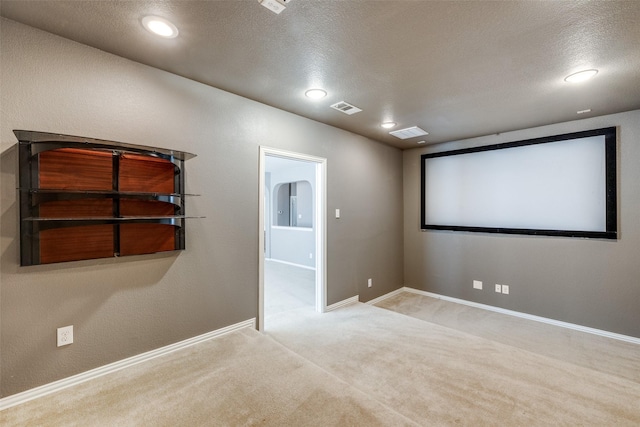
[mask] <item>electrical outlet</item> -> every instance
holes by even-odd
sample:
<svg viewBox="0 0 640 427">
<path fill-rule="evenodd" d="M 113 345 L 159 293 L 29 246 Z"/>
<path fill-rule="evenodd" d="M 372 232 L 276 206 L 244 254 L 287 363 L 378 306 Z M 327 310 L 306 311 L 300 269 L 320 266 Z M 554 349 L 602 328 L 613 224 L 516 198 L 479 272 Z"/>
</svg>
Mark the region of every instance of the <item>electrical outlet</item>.
<svg viewBox="0 0 640 427">
<path fill-rule="evenodd" d="M 71 344 L 73 343 L 73 325 L 62 327 L 57 329 L 57 346 L 59 347 Z"/>
<path fill-rule="evenodd" d="M 509 294 L 509 285 L 502 285 L 502 293 L 505 294 Z"/>
<path fill-rule="evenodd" d="M 501 293 L 502 291 L 502 286 L 499 284 L 495 284 L 495 292 L 497 293 Z"/>
<path fill-rule="evenodd" d="M 368 287 L 371 288 L 372 286 L 372 280 L 370 277 L 367 282 Z"/>
<path fill-rule="evenodd" d="M 313 259 L 313 253 L 309 253 L 309 259 Z"/>
<path fill-rule="evenodd" d="M 483 281 L 473 280 L 473 288 L 476 289 L 482 290 L 483 288 Z"/>
</svg>

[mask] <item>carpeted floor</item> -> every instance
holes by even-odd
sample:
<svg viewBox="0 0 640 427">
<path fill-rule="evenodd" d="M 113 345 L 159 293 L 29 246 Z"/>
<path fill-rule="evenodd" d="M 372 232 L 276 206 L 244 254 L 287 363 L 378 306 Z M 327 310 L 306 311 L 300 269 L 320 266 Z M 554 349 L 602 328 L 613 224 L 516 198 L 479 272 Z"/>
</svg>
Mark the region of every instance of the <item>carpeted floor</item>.
<svg viewBox="0 0 640 427">
<path fill-rule="evenodd" d="M 407 292 L 398 295 L 382 301 L 377 306 L 433 323 L 521 349 L 634 381 L 640 384 L 640 347 L 636 344 L 613 339 L 490 311 Z"/>
<path fill-rule="evenodd" d="M 226 426 L 338 426 L 361 425 L 379 426 L 398 425 L 415 425 L 403 416 L 280 345 L 270 338 L 254 330 L 247 328 L 106 376 L 0 412 L 0 426 Z"/>
<path fill-rule="evenodd" d="M 305 426 L 503 425 L 508 426 L 640 426 L 640 384 L 638 380 L 639 346 L 587 335 L 576 337 L 559 328 L 528 321 L 514 324 L 511 317 L 505 320 L 418 295 L 404 293 L 379 303 L 385 309 L 360 303 L 321 315 L 306 307 L 278 312 L 267 317 L 267 334 L 244 329 L 1 412 L 0 424 L 4 426 L 142 426 L 244 426 L 248 425 Z"/>
<path fill-rule="evenodd" d="M 268 316 L 290 310 L 307 307 L 311 310 L 315 310 L 315 270 L 303 268 L 270 260 L 265 260 L 264 269 L 264 304 L 265 316 Z"/>
<path fill-rule="evenodd" d="M 325 314 L 287 312 L 271 319 L 269 332 L 272 337 L 301 356 L 340 378 L 382 403 L 422 425 L 475 425 L 542 426 L 556 425 L 577 426 L 601 426 L 640 425 L 640 383 L 620 376 L 605 373 L 457 330 L 380 308 L 359 304 Z"/>
</svg>

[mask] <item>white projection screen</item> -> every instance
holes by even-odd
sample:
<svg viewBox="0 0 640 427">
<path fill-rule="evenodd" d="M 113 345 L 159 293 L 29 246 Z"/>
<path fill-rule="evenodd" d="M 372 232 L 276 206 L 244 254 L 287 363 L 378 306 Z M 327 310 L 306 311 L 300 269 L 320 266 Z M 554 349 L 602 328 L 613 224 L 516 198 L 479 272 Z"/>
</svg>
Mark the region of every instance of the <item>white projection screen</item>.
<svg viewBox="0 0 640 427">
<path fill-rule="evenodd" d="M 421 155 L 422 183 L 422 196 L 421 229 L 426 230 L 441 230 L 617 239 L 616 139 L 616 127 L 607 128 L 481 147 Z"/>
</svg>

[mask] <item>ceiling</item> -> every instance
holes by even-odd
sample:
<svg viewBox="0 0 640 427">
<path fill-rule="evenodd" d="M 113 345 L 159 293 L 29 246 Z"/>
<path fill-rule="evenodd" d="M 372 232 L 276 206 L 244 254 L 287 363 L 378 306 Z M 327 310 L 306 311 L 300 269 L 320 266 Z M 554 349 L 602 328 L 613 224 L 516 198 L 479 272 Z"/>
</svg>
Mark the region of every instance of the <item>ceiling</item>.
<svg viewBox="0 0 640 427">
<path fill-rule="evenodd" d="M 0 15 L 61 36 L 154 67 L 404 149 L 416 147 L 419 140 L 436 143 L 631 110 L 640 108 L 640 1 L 520 1 L 500 2 L 478 1 L 422 1 L 290 0 L 279 16 L 261 5 L 257 0 L 207 1 L 23 1 L 1 0 Z M 167 18 L 177 26 L 180 35 L 172 39 L 162 39 L 144 30 L 140 22 L 143 16 L 151 14 Z M 382 121 L 397 122 L 395 130 L 418 125 L 430 135 L 400 141 L 379 126 Z M 568 84 L 563 78 L 576 71 L 594 68 L 600 70 L 596 77 L 582 84 Z M 328 106 L 343 100 L 364 110 L 349 116 Z M 321 86 L 329 95 L 313 102 L 303 95 L 307 89 Z"/>
</svg>

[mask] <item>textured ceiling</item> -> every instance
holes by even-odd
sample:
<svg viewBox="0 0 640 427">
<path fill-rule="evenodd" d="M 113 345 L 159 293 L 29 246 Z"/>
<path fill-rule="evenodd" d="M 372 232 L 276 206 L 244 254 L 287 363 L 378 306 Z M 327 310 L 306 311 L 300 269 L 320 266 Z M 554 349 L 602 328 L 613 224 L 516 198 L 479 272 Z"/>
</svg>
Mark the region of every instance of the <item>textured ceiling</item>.
<svg viewBox="0 0 640 427">
<path fill-rule="evenodd" d="M 291 112 L 402 148 L 413 148 L 419 140 L 435 143 L 525 128 L 640 108 L 640 1 L 521 1 L 501 2 L 475 1 L 375 1 L 291 0 L 279 16 L 252 0 L 216 1 L 1 1 L 0 14 L 10 19 Z M 160 39 L 143 30 L 140 19 L 150 13 L 170 19 L 181 31 L 176 39 Z M 389 120 L 399 123 L 395 129 L 419 125 L 430 135 L 402 141 L 388 134 L 379 124 Z M 588 82 L 577 86 L 562 81 L 569 73 L 595 67 L 600 73 Z M 349 116 L 328 107 L 343 99 L 364 111 Z M 309 101 L 303 92 L 310 87 L 323 87 L 329 95 L 320 101 Z M 575 112 L 587 109 L 593 111 L 579 115 Z"/>
</svg>

